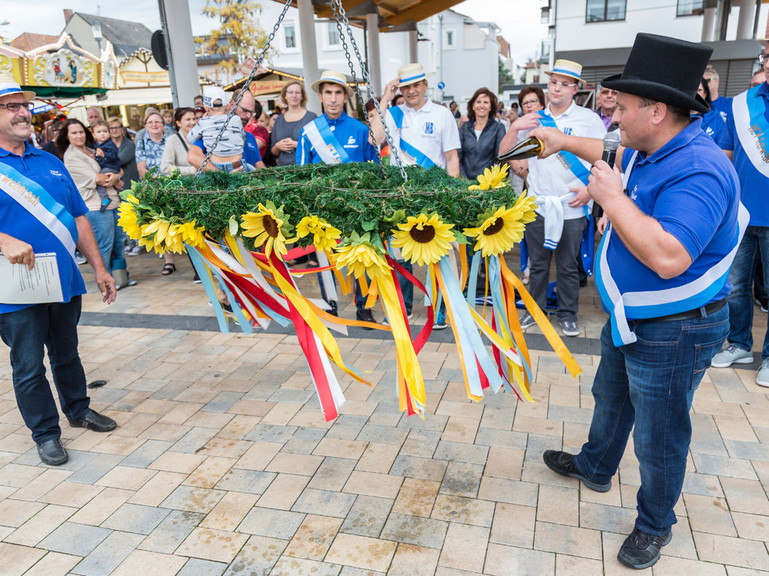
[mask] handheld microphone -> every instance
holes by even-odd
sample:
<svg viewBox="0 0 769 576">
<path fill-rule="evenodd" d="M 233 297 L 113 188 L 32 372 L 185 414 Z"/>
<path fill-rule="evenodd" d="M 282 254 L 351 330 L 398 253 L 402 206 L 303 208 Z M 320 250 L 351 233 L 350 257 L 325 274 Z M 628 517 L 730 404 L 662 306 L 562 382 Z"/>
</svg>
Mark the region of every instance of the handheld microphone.
<svg viewBox="0 0 769 576">
<path fill-rule="evenodd" d="M 616 152 L 621 142 L 621 135 L 619 130 L 614 130 L 606 134 L 603 141 L 604 150 L 601 159 L 608 163 L 613 168 L 616 156 Z"/>
</svg>

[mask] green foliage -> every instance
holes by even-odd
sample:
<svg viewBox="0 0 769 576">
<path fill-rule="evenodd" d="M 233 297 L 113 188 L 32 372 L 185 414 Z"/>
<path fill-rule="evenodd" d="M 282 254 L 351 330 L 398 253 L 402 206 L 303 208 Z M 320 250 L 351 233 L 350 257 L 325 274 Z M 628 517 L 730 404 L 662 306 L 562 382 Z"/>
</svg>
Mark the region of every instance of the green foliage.
<svg viewBox="0 0 769 576">
<path fill-rule="evenodd" d="M 175 224 L 193 221 L 205 227 L 208 234 L 215 238 L 223 236 L 231 219 L 239 222 L 241 215 L 272 202 L 294 227 L 304 216 L 317 215 L 342 231 L 344 237 L 390 235 L 390 230 L 407 216 L 436 213 L 446 222 L 455 224 L 458 233 L 465 227 L 477 226 L 481 215 L 502 205 L 511 207 L 517 198 L 516 193 L 508 186 L 490 190 L 468 190 L 469 181 L 451 177 L 443 169 L 436 167 L 427 170 L 417 166 L 407 167 L 408 182 L 404 183 L 398 167 L 384 167 L 371 163 L 353 163 L 334 166 L 322 164 L 263 169 L 249 174 L 227 174 L 219 172 L 206 172 L 202 176 L 160 177 L 154 173 L 134 185 L 132 191 L 142 204 Z M 306 244 L 312 240 L 307 236 L 298 243 Z M 383 178 L 383 168 L 388 176 Z"/>
<path fill-rule="evenodd" d="M 222 56 L 224 59 L 217 65 L 217 69 L 234 74 L 239 66 L 249 58 L 256 60 L 260 51 L 266 42 L 268 35 L 260 25 L 257 17 L 261 9 L 261 4 L 248 0 L 242 1 L 222 0 L 207 0 L 202 10 L 202 14 L 217 21 L 220 25 L 212 31 L 201 47 L 205 54 Z"/>
<path fill-rule="evenodd" d="M 503 84 L 509 84 L 514 82 L 514 79 L 511 73 L 506 67 L 500 55 L 498 61 L 498 91 L 501 92 Z"/>
</svg>

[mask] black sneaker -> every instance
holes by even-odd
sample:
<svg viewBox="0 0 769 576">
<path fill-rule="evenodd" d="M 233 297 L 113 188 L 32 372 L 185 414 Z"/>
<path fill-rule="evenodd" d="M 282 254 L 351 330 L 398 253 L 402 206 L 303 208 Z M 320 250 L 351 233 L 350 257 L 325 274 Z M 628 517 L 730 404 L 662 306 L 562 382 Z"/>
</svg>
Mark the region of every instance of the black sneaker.
<svg viewBox="0 0 769 576">
<path fill-rule="evenodd" d="M 360 321 L 372 323 L 377 323 L 370 309 L 363 308 L 356 311 L 356 320 Z M 371 330 L 374 328 L 367 327 L 363 327 L 363 329 L 367 330 Z"/>
<path fill-rule="evenodd" d="M 629 567 L 640 570 L 647 568 L 653 565 L 659 560 L 661 547 L 666 545 L 672 540 L 672 532 L 662 535 L 656 535 L 650 534 L 635 528 L 631 534 L 626 538 L 618 553 L 617 559 L 623 564 Z"/>
<path fill-rule="evenodd" d="M 598 492 L 608 492 L 611 488 L 611 481 L 604 484 L 594 482 L 586 478 L 577 468 L 575 464 L 573 455 L 562 451 L 546 450 L 543 455 L 543 460 L 548 467 L 555 472 L 563 476 L 574 478 L 581 480 L 586 487 Z"/>
</svg>

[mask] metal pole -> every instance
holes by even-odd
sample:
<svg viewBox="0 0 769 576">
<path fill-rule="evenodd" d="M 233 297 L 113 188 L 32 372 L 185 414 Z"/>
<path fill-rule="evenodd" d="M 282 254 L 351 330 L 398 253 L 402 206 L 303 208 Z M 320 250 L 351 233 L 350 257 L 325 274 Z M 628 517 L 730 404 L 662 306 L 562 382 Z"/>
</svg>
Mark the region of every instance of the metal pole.
<svg viewBox="0 0 769 576">
<path fill-rule="evenodd" d="M 161 8 L 161 20 L 166 37 L 166 45 L 169 52 L 169 75 L 173 97 L 174 107 L 183 106 L 193 106 L 194 98 L 201 93 L 190 15 L 188 0 L 158 0 Z M 167 13 L 173 15 L 171 19 L 166 18 Z"/>
<path fill-rule="evenodd" d="M 382 91 L 381 74 L 380 49 L 380 40 L 378 24 L 379 15 L 376 13 L 366 15 L 366 19 L 368 39 L 368 52 L 367 59 L 373 87 L 377 95 L 381 95 Z"/>
<path fill-rule="evenodd" d="M 305 90 L 309 95 L 307 103 L 307 108 L 317 114 L 321 114 L 321 107 L 318 98 L 312 97 L 312 91 L 311 84 L 315 81 L 320 78 L 318 66 L 314 16 L 313 6 L 311 0 L 297 0 L 299 16 L 299 27 L 302 44 L 302 60 L 305 82 Z"/>
</svg>

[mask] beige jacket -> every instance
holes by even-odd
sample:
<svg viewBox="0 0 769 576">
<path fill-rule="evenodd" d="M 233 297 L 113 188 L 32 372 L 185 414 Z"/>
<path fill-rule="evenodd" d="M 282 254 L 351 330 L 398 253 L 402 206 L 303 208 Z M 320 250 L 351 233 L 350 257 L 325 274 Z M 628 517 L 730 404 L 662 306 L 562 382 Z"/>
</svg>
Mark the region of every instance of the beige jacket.
<svg viewBox="0 0 769 576">
<path fill-rule="evenodd" d="M 98 211 L 101 205 L 99 196 L 96 190 L 96 177 L 100 172 L 100 167 L 97 162 L 73 146 L 69 146 L 65 152 L 63 158 L 65 166 L 72 177 L 88 209 L 92 211 Z M 115 209 L 120 205 L 120 201 L 117 191 L 112 187 L 107 187 L 108 197 L 112 200 L 106 209 Z"/>
</svg>

